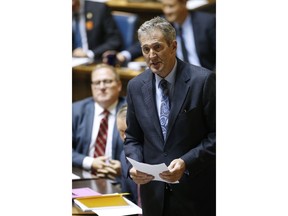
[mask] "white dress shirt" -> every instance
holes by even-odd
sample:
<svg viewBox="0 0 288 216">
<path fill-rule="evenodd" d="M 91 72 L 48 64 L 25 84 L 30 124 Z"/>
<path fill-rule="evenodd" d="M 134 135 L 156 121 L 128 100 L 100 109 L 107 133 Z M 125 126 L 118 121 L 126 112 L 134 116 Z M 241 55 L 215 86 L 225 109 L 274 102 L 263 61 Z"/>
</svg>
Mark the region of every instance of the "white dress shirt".
<svg viewBox="0 0 288 216">
<path fill-rule="evenodd" d="M 85 157 L 83 161 L 82 165 L 84 169 L 91 170 L 92 165 L 94 158 L 95 144 L 99 129 L 101 120 L 104 116 L 102 113 L 104 110 L 99 104 L 95 103 L 95 110 L 93 124 L 91 140 L 89 148 L 89 156 Z M 118 101 L 118 100 L 107 109 L 110 113 L 108 119 L 108 130 L 106 147 L 105 152 L 105 156 L 107 156 L 112 159 L 112 148 L 113 132 L 115 124 L 116 116 L 116 108 Z"/>
<path fill-rule="evenodd" d="M 188 57 L 190 64 L 201 66 L 198 55 L 197 56 L 196 49 L 194 35 L 193 30 L 193 26 L 190 15 L 188 15 L 182 25 L 182 35 L 184 39 L 186 48 L 188 53 Z M 177 34 L 176 38 L 177 42 L 177 49 L 176 54 L 177 52 L 177 57 L 183 60 L 183 55 L 181 45 L 180 37 Z M 173 23 L 176 29 L 179 29 L 179 24 L 177 23 Z"/>
</svg>

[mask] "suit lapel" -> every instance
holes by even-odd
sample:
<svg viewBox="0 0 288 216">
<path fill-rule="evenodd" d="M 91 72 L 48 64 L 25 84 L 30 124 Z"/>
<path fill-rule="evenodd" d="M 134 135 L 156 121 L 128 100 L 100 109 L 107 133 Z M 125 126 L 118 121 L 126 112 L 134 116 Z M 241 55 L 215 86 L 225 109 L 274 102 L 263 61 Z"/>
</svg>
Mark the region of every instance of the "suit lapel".
<svg viewBox="0 0 288 216">
<path fill-rule="evenodd" d="M 168 128 L 167 135 L 167 140 L 169 136 L 169 135 L 178 115 L 179 114 L 184 103 L 188 92 L 190 87 L 187 84 L 190 78 L 186 72 L 191 73 L 190 71 L 186 71 L 183 67 L 185 66 L 179 61 L 181 60 L 177 59 L 178 63 L 176 74 L 175 84 L 174 89 L 174 93 L 171 100 L 171 108 L 169 118 Z M 175 104 L 174 101 L 178 101 Z"/>
<path fill-rule="evenodd" d="M 91 99 L 90 103 L 87 105 L 86 112 L 87 113 L 86 117 L 87 127 L 86 134 L 85 138 L 86 140 L 85 149 L 86 147 L 85 151 L 88 156 L 89 152 L 89 148 L 91 140 L 92 134 L 93 125 L 94 117 L 94 109 L 95 109 L 94 105 L 94 101 Z"/>
<path fill-rule="evenodd" d="M 155 83 L 154 76 L 153 72 L 149 70 L 148 73 L 149 75 L 145 81 L 144 79 L 144 83 L 141 88 L 142 93 L 148 114 L 150 116 L 151 116 L 152 121 L 155 128 L 160 137 L 163 137 L 161 127 L 159 122 L 159 118 L 157 109 L 156 104 L 155 97 L 153 92 L 155 92 Z"/>
<path fill-rule="evenodd" d="M 171 107 L 168 126 L 167 139 L 168 139 L 170 132 L 185 101 L 188 92 L 190 88 L 187 84 L 190 79 L 190 75 L 186 73 L 192 73 L 184 69 L 184 65 L 182 61 L 177 58 L 178 64 L 176 73 L 176 77 L 174 89 L 174 93 L 171 100 Z M 141 88 L 142 93 L 147 112 L 148 112 L 151 117 L 154 126 L 159 136 L 163 138 L 161 127 L 160 125 L 158 113 L 154 96 L 155 89 L 155 82 L 153 74 L 150 70 L 149 72 L 152 76 L 148 76 Z M 178 103 L 174 103 L 175 100 Z"/>
</svg>

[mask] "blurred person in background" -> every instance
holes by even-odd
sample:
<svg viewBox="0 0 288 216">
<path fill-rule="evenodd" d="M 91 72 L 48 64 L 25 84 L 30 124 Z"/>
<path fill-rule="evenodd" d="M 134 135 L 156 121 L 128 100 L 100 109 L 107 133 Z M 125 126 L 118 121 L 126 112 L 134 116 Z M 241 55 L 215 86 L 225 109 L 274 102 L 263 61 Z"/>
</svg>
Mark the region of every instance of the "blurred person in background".
<svg viewBox="0 0 288 216">
<path fill-rule="evenodd" d="M 111 12 L 109 8 L 106 4 L 98 2 L 86 0 L 72 0 L 72 57 L 85 57 L 89 58 L 94 61 L 98 62 L 102 62 L 102 57 L 103 53 L 109 50 L 115 50 L 120 51 L 122 44 L 122 37 L 120 32 L 112 16 Z"/>
<path fill-rule="evenodd" d="M 123 193 L 128 193 L 130 194 L 126 197 L 128 198 L 133 202 L 136 204 L 139 204 L 137 188 L 137 184 L 130 178 L 127 178 L 125 174 L 128 170 L 128 163 L 125 157 L 124 150 L 121 154 L 120 158 L 122 169 L 122 177 L 121 188 Z M 124 143 L 125 137 L 126 137 L 125 132 L 127 128 L 126 120 L 127 110 L 127 104 L 126 104 L 120 108 L 117 114 L 117 127 L 121 137 Z"/>
<path fill-rule="evenodd" d="M 165 19 L 171 23 L 176 30 L 176 39 L 178 44 L 177 49 L 177 57 L 191 64 L 204 67 L 211 70 L 216 70 L 216 18 L 215 14 L 202 12 L 198 11 L 189 11 L 186 5 L 188 0 L 162 0 L 162 10 L 164 14 Z M 138 41 L 127 50 L 122 51 L 117 54 L 117 59 L 120 63 L 124 64 L 137 58 L 142 56 L 142 52 L 141 47 Z M 183 48 L 181 45 L 181 41 L 180 32 L 183 37 L 187 55 L 187 59 L 184 59 Z M 183 30 L 181 32 L 179 27 Z"/>
</svg>

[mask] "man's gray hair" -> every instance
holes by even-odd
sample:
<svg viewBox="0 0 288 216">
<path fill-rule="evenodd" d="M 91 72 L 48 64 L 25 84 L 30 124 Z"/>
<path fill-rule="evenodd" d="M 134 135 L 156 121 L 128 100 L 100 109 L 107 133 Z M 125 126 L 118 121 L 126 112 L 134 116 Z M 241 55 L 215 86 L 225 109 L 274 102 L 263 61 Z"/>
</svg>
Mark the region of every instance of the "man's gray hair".
<svg viewBox="0 0 288 216">
<path fill-rule="evenodd" d="M 146 34 L 150 34 L 154 32 L 156 29 L 161 31 L 168 45 L 169 45 L 174 41 L 172 40 L 176 40 L 176 32 L 174 27 L 165 19 L 161 17 L 158 16 L 154 18 L 145 22 L 139 27 L 138 32 L 138 39 L 140 39 L 142 35 Z"/>
</svg>

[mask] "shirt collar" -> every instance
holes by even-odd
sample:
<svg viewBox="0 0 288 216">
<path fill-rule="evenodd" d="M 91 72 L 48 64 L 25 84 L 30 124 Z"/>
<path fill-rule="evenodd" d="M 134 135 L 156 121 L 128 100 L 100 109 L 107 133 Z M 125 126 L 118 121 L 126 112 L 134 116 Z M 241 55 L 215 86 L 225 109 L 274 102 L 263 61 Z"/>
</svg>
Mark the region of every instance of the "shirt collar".
<svg viewBox="0 0 288 216">
<path fill-rule="evenodd" d="M 118 103 L 118 100 L 116 101 L 109 107 L 106 109 L 109 111 L 110 115 L 116 115 L 116 107 Z M 100 116 L 104 110 L 104 108 L 99 105 L 99 104 L 95 102 L 94 104 L 95 106 L 95 115 Z"/>
<path fill-rule="evenodd" d="M 175 64 L 173 68 L 169 74 L 165 77 L 165 81 L 166 79 L 170 85 L 174 85 L 176 73 L 177 64 L 177 60 L 176 58 Z M 163 78 L 157 75 L 155 75 L 156 82 L 156 86 L 159 87 L 159 84 L 160 82 Z"/>
<path fill-rule="evenodd" d="M 191 27 L 192 25 L 192 23 L 190 14 L 188 14 L 188 15 L 184 21 L 182 25 L 182 29 L 186 29 Z M 176 29 L 178 30 L 180 25 L 179 24 L 179 23 L 174 22 L 173 24 Z"/>
</svg>

